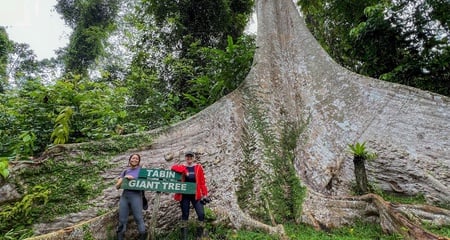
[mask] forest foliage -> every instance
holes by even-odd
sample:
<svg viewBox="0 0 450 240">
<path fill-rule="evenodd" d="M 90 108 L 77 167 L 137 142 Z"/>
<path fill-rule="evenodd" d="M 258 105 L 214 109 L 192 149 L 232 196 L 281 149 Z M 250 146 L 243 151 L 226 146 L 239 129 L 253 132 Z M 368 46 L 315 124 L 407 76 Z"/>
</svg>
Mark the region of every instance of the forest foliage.
<svg viewBox="0 0 450 240">
<path fill-rule="evenodd" d="M 199 111 L 233 90 L 242 82 L 250 68 L 254 52 L 254 36 L 243 34 L 252 10 L 253 1 L 214 1 L 214 4 L 200 5 L 194 1 L 183 1 L 183 5 L 173 5 L 169 9 L 164 1 L 122 1 L 99 0 L 79 1 L 59 0 L 55 8 L 73 30 L 68 46 L 58 50 L 58 57 L 39 61 L 26 44 L 16 43 L 10 40 L 4 28 L 0 31 L 1 94 L 0 107 L 0 134 L 1 138 L 0 155 L 2 159 L 25 160 L 38 155 L 54 144 L 83 142 L 154 129 L 178 121 Z M 114 48 L 124 48 L 126 61 L 117 63 Z"/>
<path fill-rule="evenodd" d="M 298 3 L 301 7 L 308 27 L 324 48 L 338 63 L 354 72 L 388 81 L 402 84 L 445 95 L 450 97 L 450 14 L 450 2 L 446 0 L 421 0 L 417 1 L 401 0 L 336 1 L 332 0 L 320 0 L 316 1 L 304 0 L 299 0 Z"/>
</svg>

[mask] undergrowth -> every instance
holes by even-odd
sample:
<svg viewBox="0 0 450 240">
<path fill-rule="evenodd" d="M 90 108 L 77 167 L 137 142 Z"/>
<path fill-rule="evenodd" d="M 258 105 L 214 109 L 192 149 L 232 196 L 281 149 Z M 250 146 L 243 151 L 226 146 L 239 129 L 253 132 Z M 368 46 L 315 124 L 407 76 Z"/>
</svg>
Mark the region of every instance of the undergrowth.
<svg viewBox="0 0 450 240">
<path fill-rule="evenodd" d="M 331 231 L 318 231 L 311 227 L 303 224 L 295 225 L 292 224 L 284 225 L 290 239 L 291 240 L 376 240 L 400 240 L 405 238 L 399 235 L 388 235 L 383 233 L 381 228 L 379 224 L 366 223 L 358 221 L 353 225 L 330 230 Z"/>
<path fill-rule="evenodd" d="M 12 239 L 16 240 L 25 238 L 33 235 L 32 224 L 53 221 L 56 217 L 82 211 L 91 207 L 88 202 L 101 194 L 104 189 L 111 185 L 102 178 L 102 173 L 114 167 L 109 161 L 110 157 L 129 150 L 145 147 L 151 144 L 152 135 L 143 133 L 117 137 L 100 141 L 66 146 L 67 152 L 58 153 L 44 160 L 41 164 L 24 168 L 9 178 L 7 182 L 14 184 L 15 188 L 22 196 L 18 201 L 6 203 L 0 206 L 0 240 Z"/>
<path fill-rule="evenodd" d="M 284 225 L 287 236 L 290 240 L 375 240 L 400 240 L 405 239 L 401 236 L 397 235 L 389 235 L 382 233 L 381 227 L 377 224 L 358 222 L 351 226 L 334 229 L 329 231 L 316 231 L 313 227 L 303 224 L 293 224 L 291 223 Z M 207 229 L 208 239 L 215 240 L 279 240 L 280 237 L 259 231 L 243 230 L 230 230 L 223 226 L 215 226 Z M 156 239 L 172 240 L 176 240 L 180 239 L 180 234 L 177 230 L 169 233 L 156 235 Z M 189 227 L 189 240 L 194 240 L 195 224 L 191 224 Z"/>
<path fill-rule="evenodd" d="M 16 188 L 23 196 L 21 200 L 2 207 L 0 214 L 0 232 L 9 232 L 12 234 L 19 229 L 23 230 L 27 229 L 31 232 L 30 228 L 33 223 L 44 222 L 50 222 L 59 216 L 65 215 L 69 213 L 77 212 L 90 208 L 87 202 L 100 194 L 107 186 L 102 178 L 100 173 L 110 167 L 107 163 L 97 164 L 84 163 L 78 164 L 71 161 L 57 161 L 53 159 L 49 159 L 40 166 L 29 168 L 22 171 L 15 180 L 16 182 Z M 18 235 L 15 239 L 22 239 Z"/>
</svg>

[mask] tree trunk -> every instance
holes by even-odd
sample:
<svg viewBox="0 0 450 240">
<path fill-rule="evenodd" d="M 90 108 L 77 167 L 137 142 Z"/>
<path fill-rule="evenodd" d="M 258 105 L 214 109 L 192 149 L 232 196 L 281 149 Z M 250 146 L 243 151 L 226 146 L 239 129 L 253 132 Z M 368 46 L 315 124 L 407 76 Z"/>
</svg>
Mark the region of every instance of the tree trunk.
<svg viewBox="0 0 450 240">
<path fill-rule="evenodd" d="M 290 0 L 256 0 L 257 22 L 257 48 L 253 66 L 246 80 L 241 87 L 198 114 L 168 129 L 150 132 L 155 135 L 155 140 L 150 149 L 139 151 L 146 167 L 168 167 L 176 161 L 181 161 L 185 150 L 195 151 L 204 167 L 213 202 L 208 205 L 218 216 L 218 221 L 225 222 L 236 228 L 250 227 L 284 235 L 282 220 L 292 218 L 299 222 L 310 224 L 318 229 L 331 228 L 351 224 L 358 219 L 379 223 L 385 232 L 402 234 L 408 239 L 440 239 L 420 227 L 422 222 L 438 225 L 450 225 L 450 214 L 448 210 L 429 206 L 394 204 L 385 201 L 376 195 L 351 196 L 352 168 L 352 157 L 346 150 L 349 143 L 358 142 L 368 142 L 379 158 L 367 165 L 368 180 L 383 190 L 398 192 L 407 195 L 422 193 L 429 203 L 438 203 L 442 206 L 450 206 L 450 103 L 449 98 L 409 87 L 377 80 L 352 73 L 335 63 L 320 46 L 307 29 L 294 3 Z M 171 229 L 179 218 L 179 208 L 169 195 L 161 195 L 159 228 Z M 304 189 L 302 203 L 292 204 L 292 199 L 300 199 L 299 186 Z M 287 215 L 279 211 L 280 206 L 285 207 Z M 112 161 L 123 161 L 124 156 L 119 156 Z"/>
<path fill-rule="evenodd" d="M 369 193 L 368 192 L 368 181 L 366 173 L 365 163 L 365 159 L 363 157 L 359 157 L 355 156 L 353 160 L 354 166 L 354 170 L 356 185 L 356 194 L 360 195 Z"/>
</svg>

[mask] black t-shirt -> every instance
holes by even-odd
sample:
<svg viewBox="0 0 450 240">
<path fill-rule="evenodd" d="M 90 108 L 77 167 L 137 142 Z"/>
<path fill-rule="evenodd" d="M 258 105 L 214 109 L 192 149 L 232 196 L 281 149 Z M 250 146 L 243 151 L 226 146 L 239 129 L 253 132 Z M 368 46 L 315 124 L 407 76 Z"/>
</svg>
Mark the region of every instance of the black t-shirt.
<svg viewBox="0 0 450 240">
<path fill-rule="evenodd" d="M 186 182 L 196 182 L 195 175 L 194 166 L 188 166 L 187 169 L 188 170 L 188 174 L 185 179 Z"/>
</svg>

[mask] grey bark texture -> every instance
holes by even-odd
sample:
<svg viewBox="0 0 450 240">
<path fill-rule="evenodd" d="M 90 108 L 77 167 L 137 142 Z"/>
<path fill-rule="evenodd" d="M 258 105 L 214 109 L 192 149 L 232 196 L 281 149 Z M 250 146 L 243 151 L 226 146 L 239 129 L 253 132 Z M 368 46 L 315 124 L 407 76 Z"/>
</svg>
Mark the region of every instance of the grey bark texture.
<svg viewBox="0 0 450 240">
<path fill-rule="evenodd" d="M 378 158 L 366 163 L 368 180 L 383 190 L 412 195 L 422 193 L 430 204 L 450 205 L 450 98 L 413 88 L 366 77 L 353 73 L 335 63 L 321 47 L 306 27 L 294 3 L 290 0 L 256 0 L 257 21 L 257 49 L 253 66 L 243 85 L 233 92 L 198 114 L 165 130 L 158 130 L 148 133 L 157 136 L 150 149 L 139 151 L 147 167 L 168 167 L 175 162 L 183 159 L 183 151 L 194 150 L 205 168 L 207 182 L 213 201 L 209 206 L 218 216 L 218 220 L 236 228 L 246 227 L 263 229 L 268 232 L 284 235 L 284 228 L 276 223 L 267 225 L 252 217 L 250 209 L 240 209 L 236 192 L 240 189 L 236 179 L 249 176 L 255 179 L 254 194 L 259 195 L 268 176 L 276 176 L 279 170 L 268 166 L 267 144 L 256 123 L 262 120 L 255 117 L 260 115 L 275 144 L 280 140 L 284 125 L 292 123 L 303 125 L 305 129 L 299 134 L 294 153 L 294 163 L 297 175 L 308 192 L 297 221 L 310 224 L 318 229 L 338 227 L 347 224 L 351 224 L 362 216 L 369 220 L 380 223 L 384 231 L 400 233 L 408 239 L 438 239 L 439 237 L 422 229 L 419 224 L 424 221 L 439 225 L 450 224 L 450 210 L 428 206 L 390 204 L 377 195 L 351 196 L 350 187 L 354 179 L 352 157 L 347 146 L 356 142 L 367 142 L 366 146 L 378 154 Z M 170 229 L 179 221 L 179 206 L 167 195 L 162 195 L 158 223 L 159 229 Z M 96 208 L 115 207 L 119 195 L 109 188 Z M 255 168 L 252 174 L 242 171 L 243 161 L 250 161 Z M 245 136 L 251 136 L 253 143 L 250 152 L 244 151 L 242 147 L 246 142 Z M 36 226 L 36 230 L 63 228 L 55 223 Z M 62 236 L 77 238 L 66 231 L 65 235 L 55 232 L 44 239 L 58 239 Z M 105 239 L 105 231 L 93 229 L 94 238 Z M 105 179 L 110 180 L 119 174 L 119 169 L 105 175 Z M 126 154 L 111 160 L 126 163 Z M 77 220 L 88 220 L 89 216 L 81 214 Z M 114 225 L 116 219 L 111 212 L 110 224 Z M 84 223 L 95 226 L 95 220 Z M 151 200 L 155 194 L 146 193 Z M 146 216 L 150 216 L 151 208 Z"/>
</svg>

